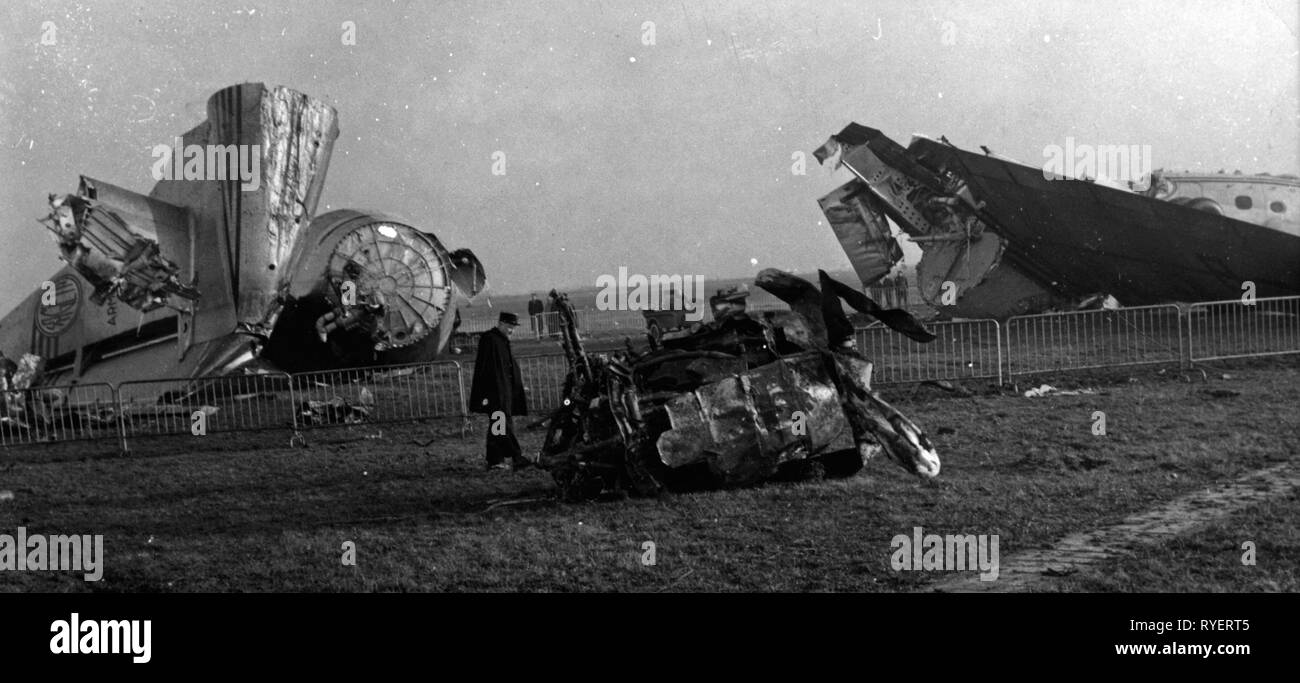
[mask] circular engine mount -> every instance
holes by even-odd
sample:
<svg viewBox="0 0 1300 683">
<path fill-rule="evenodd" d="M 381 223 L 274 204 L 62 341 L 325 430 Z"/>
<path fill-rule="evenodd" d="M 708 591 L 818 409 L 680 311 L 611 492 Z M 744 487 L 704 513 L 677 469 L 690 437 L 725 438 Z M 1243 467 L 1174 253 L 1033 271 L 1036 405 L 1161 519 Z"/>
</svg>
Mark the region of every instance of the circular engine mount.
<svg viewBox="0 0 1300 683">
<path fill-rule="evenodd" d="M 376 221 L 357 226 L 341 238 L 330 255 L 326 273 L 333 282 L 354 283 L 357 304 L 378 308 L 377 325 L 373 334 L 377 350 L 397 349 L 415 343 L 436 329 L 449 308 L 452 296 L 448 253 L 433 237 L 398 222 Z"/>
</svg>

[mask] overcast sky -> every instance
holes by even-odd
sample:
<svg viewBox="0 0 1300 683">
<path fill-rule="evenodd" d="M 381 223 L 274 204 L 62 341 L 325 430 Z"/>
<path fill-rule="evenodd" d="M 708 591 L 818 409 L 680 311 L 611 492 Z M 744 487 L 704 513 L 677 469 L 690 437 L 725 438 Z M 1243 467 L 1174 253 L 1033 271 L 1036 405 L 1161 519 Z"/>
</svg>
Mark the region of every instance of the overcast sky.
<svg viewBox="0 0 1300 683">
<path fill-rule="evenodd" d="M 34 221 L 46 213 L 46 194 L 75 191 L 79 173 L 148 192 L 153 149 L 203 120 L 207 97 L 222 87 L 247 80 L 289 86 L 337 107 L 341 125 L 320 208 L 370 208 L 403 216 L 450 247 L 476 250 L 497 293 L 594 284 L 596 276 L 627 266 L 631 272 L 746 276 L 770 266 L 799 270 L 849 267 L 815 201 L 845 179 L 817 166 L 810 152 L 852 120 L 879 128 L 903 145 L 918 132 L 1041 165 L 1046 145 L 1083 144 L 1151 145 L 1154 168 L 1300 173 L 1299 51 L 1296 1 L 962 2 L 763 1 L 755 2 L 366 2 L 144 2 L 41 2 L 5 2 L 0 40 L 0 313 L 60 266 L 50 236 Z M 807 152 L 807 175 L 791 174 L 793 152 Z M 494 151 L 506 153 L 506 176 L 491 175 Z M 342 24 L 356 25 L 356 45 L 342 45 Z M 40 44 L 52 21 L 55 45 Z"/>
</svg>

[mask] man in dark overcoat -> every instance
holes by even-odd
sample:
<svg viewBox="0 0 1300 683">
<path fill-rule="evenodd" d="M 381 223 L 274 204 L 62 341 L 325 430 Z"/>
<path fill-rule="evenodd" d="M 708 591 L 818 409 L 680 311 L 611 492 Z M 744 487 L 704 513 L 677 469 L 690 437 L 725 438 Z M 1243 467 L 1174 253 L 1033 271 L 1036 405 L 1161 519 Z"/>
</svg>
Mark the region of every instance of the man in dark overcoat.
<svg viewBox="0 0 1300 683">
<path fill-rule="evenodd" d="M 488 415 L 486 446 L 487 469 L 507 469 L 512 466 L 517 469 L 530 465 L 531 461 L 523 457 L 512 423 L 513 415 L 527 415 L 526 400 L 520 370 L 514 360 L 509 339 L 519 322 L 517 314 L 502 311 L 496 327 L 480 335 L 473 376 L 470 398 L 470 409 L 474 412 Z"/>
</svg>

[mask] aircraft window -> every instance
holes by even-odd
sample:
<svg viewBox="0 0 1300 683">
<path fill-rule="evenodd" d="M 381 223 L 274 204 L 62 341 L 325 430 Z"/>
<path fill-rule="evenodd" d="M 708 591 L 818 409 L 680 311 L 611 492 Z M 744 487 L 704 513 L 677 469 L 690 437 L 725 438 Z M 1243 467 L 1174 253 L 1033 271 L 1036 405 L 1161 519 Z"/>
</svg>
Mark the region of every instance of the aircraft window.
<svg viewBox="0 0 1300 683">
<path fill-rule="evenodd" d="M 1270 204 L 1270 208 L 1273 212 L 1280 213 L 1285 213 L 1285 206 L 1283 202 L 1275 201 Z"/>
<path fill-rule="evenodd" d="M 1250 197 L 1242 195 L 1243 196 L 1237 196 L 1235 200 L 1235 204 L 1238 209 L 1246 210 L 1252 208 L 1252 201 Z"/>
</svg>

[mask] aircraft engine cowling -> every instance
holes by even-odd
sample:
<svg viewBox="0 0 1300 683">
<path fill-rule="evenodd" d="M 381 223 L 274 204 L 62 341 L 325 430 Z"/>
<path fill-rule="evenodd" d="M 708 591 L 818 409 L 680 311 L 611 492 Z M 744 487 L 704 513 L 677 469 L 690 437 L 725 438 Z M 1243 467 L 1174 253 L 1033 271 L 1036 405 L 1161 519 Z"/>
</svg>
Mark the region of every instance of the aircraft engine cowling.
<svg viewBox="0 0 1300 683">
<path fill-rule="evenodd" d="M 289 259 L 288 287 L 280 294 L 284 304 L 261 356 L 280 367 L 290 371 L 352 365 L 358 366 L 426 360 L 444 348 L 455 325 L 455 307 L 486 286 L 481 265 L 469 250 L 448 251 L 432 233 L 425 232 L 400 219 L 376 213 L 340 209 L 314 218 Z"/>
</svg>

